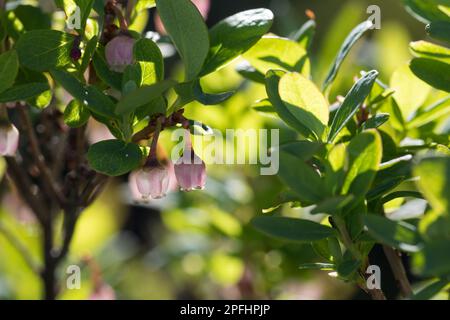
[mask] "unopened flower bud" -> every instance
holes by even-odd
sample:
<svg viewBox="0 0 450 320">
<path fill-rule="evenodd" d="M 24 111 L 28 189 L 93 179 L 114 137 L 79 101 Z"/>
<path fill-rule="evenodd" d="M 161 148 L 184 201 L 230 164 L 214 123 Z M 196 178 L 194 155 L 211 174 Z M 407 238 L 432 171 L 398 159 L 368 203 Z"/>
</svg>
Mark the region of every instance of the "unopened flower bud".
<svg viewBox="0 0 450 320">
<path fill-rule="evenodd" d="M 136 185 L 138 190 L 141 194 L 143 199 L 147 199 L 150 197 L 154 199 L 158 199 L 164 197 L 168 191 L 169 181 L 169 174 L 167 168 L 155 161 L 154 163 L 144 167 L 138 171 L 137 171 L 135 176 L 136 180 Z"/>
<path fill-rule="evenodd" d="M 14 156 L 17 150 L 19 141 L 19 132 L 15 126 L 11 124 L 4 124 L 0 126 L 0 155 L 5 156 Z"/>
<path fill-rule="evenodd" d="M 135 40 L 131 37 L 123 35 L 121 35 L 114 38 L 108 42 L 105 48 L 105 56 L 111 70 L 117 72 L 122 72 L 125 70 L 126 66 L 132 64 L 133 60 L 133 48 Z"/>
<path fill-rule="evenodd" d="M 72 48 L 70 52 L 70 56 L 73 61 L 76 61 L 80 59 L 82 54 L 81 55 L 81 51 L 80 48 L 76 47 Z"/>
</svg>

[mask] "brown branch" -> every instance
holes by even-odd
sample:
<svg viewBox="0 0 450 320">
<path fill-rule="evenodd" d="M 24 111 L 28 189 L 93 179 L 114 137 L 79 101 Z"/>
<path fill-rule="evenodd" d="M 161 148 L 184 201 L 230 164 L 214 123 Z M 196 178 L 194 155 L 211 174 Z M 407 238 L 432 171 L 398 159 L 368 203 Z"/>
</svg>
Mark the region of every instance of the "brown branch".
<svg viewBox="0 0 450 320">
<path fill-rule="evenodd" d="M 45 159 L 40 148 L 31 120 L 27 111 L 24 107 L 18 107 L 19 114 L 24 128 L 27 134 L 32 155 L 40 172 L 43 182 L 44 187 L 47 193 L 51 196 L 59 203 L 61 207 L 64 207 L 66 200 L 63 194 L 62 194 L 58 185 L 54 179 L 50 171 L 45 162 Z"/>
<path fill-rule="evenodd" d="M 410 297 L 413 293 L 411 286 L 409 281 L 403 264 L 399 255 L 397 251 L 390 247 L 383 244 L 383 249 L 391 268 L 402 296 L 405 298 Z"/>
<path fill-rule="evenodd" d="M 150 139 L 155 129 L 154 123 L 150 122 L 148 125 L 141 130 L 136 133 L 132 136 L 132 141 L 136 143 L 142 140 L 146 140 Z"/>
</svg>

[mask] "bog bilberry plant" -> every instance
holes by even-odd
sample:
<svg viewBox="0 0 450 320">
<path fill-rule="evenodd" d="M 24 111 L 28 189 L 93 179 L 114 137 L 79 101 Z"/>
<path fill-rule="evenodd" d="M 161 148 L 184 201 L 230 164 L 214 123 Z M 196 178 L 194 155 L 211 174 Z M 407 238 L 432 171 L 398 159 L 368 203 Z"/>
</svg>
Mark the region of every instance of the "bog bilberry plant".
<svg viewBox="0 0 450 320">
<path fill-rule="evenodd" d="M 44 266 L 32 264 L 33 269 L 41 275 L 44 284 L 45 298 L 52 299 L 58 294 L 59 286 L 56 282 L 56 269 L 69 250 L 76 223 L 83 210 L 97 198 L 109 177 L 123 175 L 133 171 L 133 181 L 143 198 L 162 198 L 168 193 L 170 179 L 176 178 L 181 189 L 186 191 L 203 188 L 206 180 L 205 164 L 195 153 L 190 141 L 191 120 L 183 116 L 184 106 L 195 100 L 205 105 L 219 104 L 231 96 L 232 92 L 210 94 L 203 91 L 199 80 L 227 64 L 252 47 L 271 27 L 273 16 L 269 10 L 257 9 L 239 13 L 220 22 L 208 31 L 199 9 L 205 15 L 209 9 L 209 1 L 192 2 L 188 0 L 128 1 L 93 1 L 75 0 L 71 1 L 55 1 L 57 11 L 63 11 L 68 19 L 66 25 L 51 29 L 52 17 L 35 7 L 1 1 L 0 56 L 0 95 L 1 111 L 0 150 L 8 165 L 8 175 L 42 226 Z M 129 27 L 142 11 L 157 7 L 158 30 L 168 35 L 167 39 L 176 48 L 184 63 L 185 75 L 181 82 L 166 78 L 164 72 L 164 59 L 158 43 L 143 36 Z M 158 155 L 160 131 L 181 126 L 186 130 L 186 147 L 180 159 L 174 164 Z M 89 146 L 85 138 L 87 123 L 91 117 L 106 126 L 114 138 L 101 141 Z M 62 239 L 56 239 L 55 221 L 61 213 L 64 218 Z M 22 19 L 36 19 L 36 24 L 29 26 Z M 19 7 L 26 16 L 15 16 Z M 175 174 L 169 174 L 169 166 L 174 166 Z M 5 104 L 12 104 L 15 108 L 7 109 Z M 38 11 L 39 17 L 30 17 Z"/>
<path fill-rule="evenodd" d="M 440 44 L 420 40 L 409 45 L 414 59 L 396 70 L 387 85 L 376 70 L 362 70 L 356 75 L 339 75 L 356 80 L 348 92 L 335 92 L 335 80 L 347 55 L 357 41 L 367 33 L 379 30 L 370 20 L 358 24 L 346 38 L 322 82 L 314 78 L 310 58 L 316 25 L 314 12 L 308 11 L 310 20 L 288 38 L 269 33 L 274 17 L 269 9 L 254 9 L 234 14 L 208 29 L 204 21 L 210 7 L 207 0 L 58 0 L 40 7 L 0 0 L 0 153 L 5 159 L 9 180 L 38 221 L 42 235 L 42 258 L 37 263 L 22 244 L 18 247 L 30 268 L 42 278 L 45 299 L 55 299 L 63 287 L 59 267 L 67 257 L 78 220 L 83 211 L 98 198 L 109 178 L 129 174 L 132 189 L 142 198 L 150 201 L 164 197 L 176 185 L 183 191 L 203 189 L 206 183 L 206 164 L 194 150 L 191 139 L 196 119 L 190 119 L 185 111 L 192 101 L 207 106 L 221 104 L 232 96 L 234 92 L 207 93 L 200 80 L 240 58 L 235 70 L 250 84 L 266 90 L 252 108 L 271 117 L 279 127 L 290 132 L 295 139 L 271 149 L 270 154 L 280 160 L 275 170 L 284 186 L 278 201 L 263 214 L 256 212 L 251 224 L 267 235 L 312 246 L 317 254 L 317 262 L 304 264 L 299 268 L 327 270 L 331 275 L 360 287 L 375 299 L 384 299 L 382 276 L 369 274 L 366 270 L 378 270 L 368 259 L 374 246 L 382 246 L 404 298 L 428 298 L 447 287 L 450 281 L 450 162 L 448 118 L 450 102 L 450 49 L 441 44 L 449 41 L 450 9 L 444 1 L 404 0 L 409 12 L 426 24 L 427 33 Z M 160 133 L 174 129 L 184 130 L 183 151 L 174 159 L 168 159 Z M 412 290 L 401 255 L 408 255 L 415 263 L 417 275 L 432 280 L 431 284 L 418 293 Z M 169 79 L 165 71 L 167 45 L 177 51 L 184 65 L 183 78 Z M 133 27 L 142 12 L 153 8 L 156 12 L 157 32 L 142 34 Z M 427 204 L 422 213 L 413 216 L 404 211 L 390 212 L 388 204 L 394 201 L 407 205 L 413 199 L 421 199 Z M 113 297 L 114 293 L 97 275 L 94 280 L 94 298 Z M 99 123 L 108 130 L 106 139 L 87 139 L 88 125 Z M 309 214 L 309 219 L 283 216 L 277 209 L 287 204 Z M 55 11 L 65 14 L 66 21 L 61 21 Z M 6 229 L 0 223 L 0 233 Z"/>
</svg>

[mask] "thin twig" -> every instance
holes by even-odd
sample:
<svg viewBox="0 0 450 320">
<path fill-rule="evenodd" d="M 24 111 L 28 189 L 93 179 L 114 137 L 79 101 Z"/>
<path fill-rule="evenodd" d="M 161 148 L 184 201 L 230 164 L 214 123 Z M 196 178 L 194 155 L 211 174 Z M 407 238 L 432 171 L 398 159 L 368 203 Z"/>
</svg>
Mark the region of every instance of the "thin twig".
<svg viewBox="0 0 450 320">
<path fill-rule="evenodd" d="M 38 196 L 32 193 L 31 188 L 33 184 L 20 165 L 18 164 L 16 159 L 11 157 L 5 157 L 7 164 L 7 173 L 15 185 L 20 194 L 28 205 L 33 211 L 36 215 L 37 219 L 41 222 L 44 220 L 48 210 L 41 200 Z"/>
<path fill-rule="evenodd" d="M 397 282 L 397 284 L 401 292 L 401 295 L 405 298 L 410 297 L 413 293 L 413 289 L 412 291 L 411 285 L 407 277 L 406 271 L 399 255 L 394 249 L 388 246 L 383 245 L 383 249 L 392 270 L 394 276 Z"/>
<path fill-rule="evenodd" d="M 31 153 L 41 174 L 44 186 L 49 195 L 53 196 L 63 208 L 66 200 L 64 196 L 61 192 L 59 187 L 57 183 L 54 179 L 50 171 L 45 162 L 45 159 L 40 148 L 31 120 L 27 111 L 24 107 L 19 107 L 18 109 L 23 125 L 28 137 L 31 151 Z"/>
<path fill-rule="evenodd" d="M 8 229 L 4 224 L 0 223 L 0 232 L 20 254 L 23 259 L 27 265 L 31 270 L 37 274 L 39 274 L 41 269 L 38 264 L 27 249 L 25 245 L 9 230 Z"/>
</svg>

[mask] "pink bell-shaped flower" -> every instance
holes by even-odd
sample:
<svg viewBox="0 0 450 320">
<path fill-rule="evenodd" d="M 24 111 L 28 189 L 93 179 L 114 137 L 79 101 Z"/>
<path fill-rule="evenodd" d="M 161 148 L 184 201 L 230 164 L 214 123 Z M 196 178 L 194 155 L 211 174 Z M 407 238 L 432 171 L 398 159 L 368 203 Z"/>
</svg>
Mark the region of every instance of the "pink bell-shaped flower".
<svg viewBox="0 0 450 320">
<path fill-rule="evenodd" d="M 5 156 L 14 156 L 17 150 L 19 141 L 19 132 L 15 126 L 11 124 L 3 124 L 5 125 L 0 125 L 0 155 Z"/>
<path fill-rule="evenodd" d="M 177 160 L 174 167 L 177 180 L 180 187 L 182 191 L 191 191 L 197 189 L 202 189 L 205 187 L 206 179 L 206 170 L 204 161 L 199 157 L 195 153 L 192 147 L 189 131 L 186 129 L 185 140 L 185 146 L 183 156 Z"/>
<path fill-rule="evenodd" d="M 108 42 L 105 48 L 105 56 L 111 70 L 117 72 L 123 72 L 127 65 L 133 64 L 133 48 L 135 41 L 132 37 L 124 35 L 119 35 Z"/>
<path fill-rule="evenodd" d="M 150 197 L 153 199 L 157 199 L 161 198 L 165 196 L 168 190 L 169 184 L 169 173 L 166 167 L 165 167 L 160 164 L 155 160 L 152 164 L 148 165 L 137 171 L 135 176 L 137 188 L 141 195 L 143 199 L 147 199 Z"/>
</svg>

